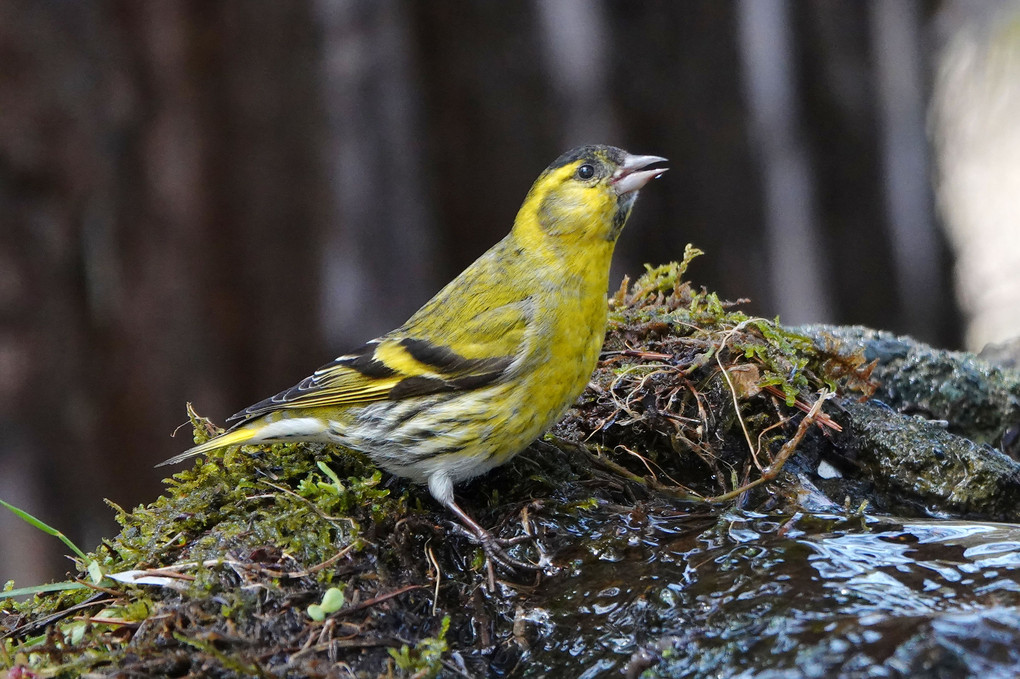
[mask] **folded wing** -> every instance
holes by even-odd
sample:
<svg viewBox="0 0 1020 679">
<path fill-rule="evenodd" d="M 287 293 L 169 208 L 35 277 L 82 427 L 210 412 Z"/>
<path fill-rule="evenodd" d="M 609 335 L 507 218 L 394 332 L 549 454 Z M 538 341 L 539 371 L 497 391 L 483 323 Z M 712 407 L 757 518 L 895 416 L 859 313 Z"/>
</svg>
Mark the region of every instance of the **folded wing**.
<svg viewBox="0 0 1020 679">
<path fill-rule="evenodd" d="M 392 400 L 443 392 L 477 389 L 491 384 L 504 377 L 524 351 L 527 338 L 527 305 L 511 304 L 477 314 L 457 328 L 430 334 L 425 328 L 404 327 L 370 342 L 322 367 L 296 385 L 231 416 L 229 420 L 248 421 L 274 411 L 286 409 L 353 406 L 383 400 Z M 431 334 L 452 340 L 452 347 L 427 338 Z"/>
</svg>

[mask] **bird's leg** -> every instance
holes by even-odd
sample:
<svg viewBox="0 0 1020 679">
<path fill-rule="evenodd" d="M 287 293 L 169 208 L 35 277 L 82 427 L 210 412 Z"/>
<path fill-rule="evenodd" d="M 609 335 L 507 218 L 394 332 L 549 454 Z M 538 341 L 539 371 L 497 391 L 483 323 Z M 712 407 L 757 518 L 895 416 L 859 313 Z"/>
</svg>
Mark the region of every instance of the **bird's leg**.
<svg viewBox="0 0 1020 679">
<path fill-rule="evenodd" d="M 482 547 L 491 560 L 510 570 L 526 570 L 533 571 L 542 570 L 541 566 L 536 565 L 519 560 L 511 556 L 503 549 L 502 544 L 515 544 L 523 540 L 517 539 L 502 541 L 494 536 L 474 520 L 451 499 L 445 503 L 448 509 L 454 513 Z M 531 539 L 527 535 L 524 539 Z"/>
<path fill-rule="evenodd" d="M 454 500 L 453 483 L 449 476 L 441 470 L 429 475 L 427 482 L 429 490 L 433 497 L 457 516 L 466 533 L 482 545 L 490 561 L 498 564 L 509 570 L 542 570 L 541 567 L 515 559 L 506 553 L 501 544 L 514 544 L 521 541 L 500 541 L 468 515 Z"/>
</svg>

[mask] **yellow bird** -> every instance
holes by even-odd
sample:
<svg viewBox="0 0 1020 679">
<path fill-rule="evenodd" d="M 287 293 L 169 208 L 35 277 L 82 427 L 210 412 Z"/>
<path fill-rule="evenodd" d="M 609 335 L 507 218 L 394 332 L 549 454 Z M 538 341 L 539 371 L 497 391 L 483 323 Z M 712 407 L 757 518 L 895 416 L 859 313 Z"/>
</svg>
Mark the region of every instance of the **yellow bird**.
<svg viewBox="0 0 1020 679">
<path fill-rule="evenodd" d="M 509 234 L 467 268 L 400 327 L 327 364 L 296 385 L 229 418 L 240 421 L 232 429 L 161 464 L 170 464 L 226 446 L 287 441 L 315 441 L 336 443 L 362 452 L 388 472 L 428 485 L 431 494 L 466 525 L 494 560 L 520 566 L 499 548 L 498 541 L 455 503 L 453 485 L 506 463 L 557 421 L 582 392 L 596 365 L 606 329 L 608 277 L 612 252 L 642 186 L 666 171 L 663 157 L 630 154 L 612 146 L 592 145 L 573 149 L 556 160 L 539 176 L 525 198 Z"/>
</svg>

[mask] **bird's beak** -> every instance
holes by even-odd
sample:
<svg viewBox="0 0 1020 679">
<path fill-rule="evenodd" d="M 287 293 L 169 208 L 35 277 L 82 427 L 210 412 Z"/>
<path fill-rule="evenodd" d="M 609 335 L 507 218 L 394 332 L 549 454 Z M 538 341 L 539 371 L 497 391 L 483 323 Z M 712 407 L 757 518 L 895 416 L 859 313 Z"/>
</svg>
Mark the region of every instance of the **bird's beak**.
<svg viewBox="0 0 1020 679">
<path fill-rule="evenodd" d="M 628 155 L 625 158 L 623 163 L 612 177 L 611 184 L 618 195 L 622 195 L 637 191 L 646 185 L 649 181 L 662 175 L 668 168 L 643 169 L 655 163 L 668 162 L 665 158 L 649 155 Z"/>
</svg>

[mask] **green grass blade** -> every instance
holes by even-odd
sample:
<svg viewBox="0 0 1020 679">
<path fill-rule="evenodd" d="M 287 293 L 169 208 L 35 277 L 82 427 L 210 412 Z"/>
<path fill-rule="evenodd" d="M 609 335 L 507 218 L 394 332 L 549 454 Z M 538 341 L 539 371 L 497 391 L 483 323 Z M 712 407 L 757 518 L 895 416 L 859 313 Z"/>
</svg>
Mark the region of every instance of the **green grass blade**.
<svg viewBox="0 0 1020 679">
<path fill-rule="evenodd" d="M 76 554 L 84 561 L 88 560 L 86 554 L 80 549 L 65 535 L 60 531 L 52 527 L 24 511 L 0 499 L 0 504 L 8 509 L 20 518 L 36 528 L 50 535 L 58 538 L 62 541 Z"/>
<path fill-rule="evenodd" d="M 52 583 L 9 590 L 9 591 L 0 592 L 0 600 L 22 596 L 29 596 L 48 592 L 84 589 L 85 585 L 71 581 Z"/>
</svg>

